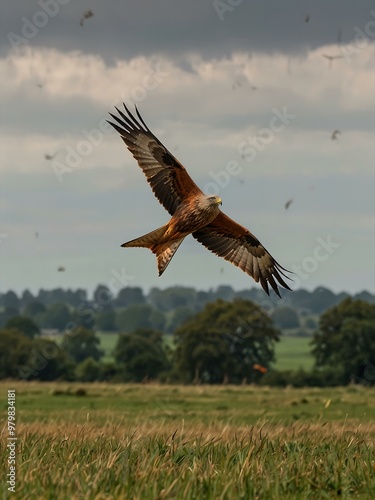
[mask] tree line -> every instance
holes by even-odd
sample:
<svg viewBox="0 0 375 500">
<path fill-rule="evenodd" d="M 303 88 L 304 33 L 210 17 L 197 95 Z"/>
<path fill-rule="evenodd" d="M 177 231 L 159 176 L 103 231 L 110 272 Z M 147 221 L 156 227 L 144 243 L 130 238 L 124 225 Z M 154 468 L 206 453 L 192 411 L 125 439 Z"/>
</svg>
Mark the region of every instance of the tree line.
<svg viewBox="0 0 375 500">
<path fill-rule="evenodd" d="M 84 289 L 71 290 L 59 288 L 47 291 L 42 289 L 34 295 L 26 289 L 19 297 L 13 290 L 0 294 L 0 327 L 4 326 L 8 319 L 20 315 L 30 318 L 43 330 L 65 331 L 67 325 L 74 325 L 101 331 L 131 331 L 137 328 L 150 328 L 172 334 L 179 325 L 203 309 L 205 305 L 219 299 L 229 301 L 240 299 L 252 301 L 270 314 L 276 326 L 282 330 L 294 328 L 297 335 L 311 335 L 317 326 L 317 316 L 351 296 L 345 293 L 336 294 L 326 288 L 320 287 L 311 292 L 301 289 L 284 295 L 282 301 L 276 298 L 268 298 L 263 291 L 255 288 L 235 292 L 230 286 L 219 286 L 216 290 L 201 291 L 186 287 L 171 287 L 164 290 L 153 288 L 146 294 L 140 287 L 126 287 L 113 294 L 107 286 L 98 285 L 90 298 Z M 375 296 L 367 292 L 363 292 L 352 298 L 375 304 Z"/>
<path fill-rule="evenodd" d="M 206 304 L 203 309 L 189 317 L 174 329 L 171 343 L 165 343 L 165 336 L 160 330 L 152 328 L 130 328 L 119 334 L 113 354 L 114 361 L 103 361 L 104 353 L 94 329 L 71 323 L 71 328 L 67 328 L 59 341 L 41 336 L 39 325 L 27 316 L 15 316 L 8 319 L 0 333 L 0 378 L 11 378 L 29 380 L 62 380 L 130 382 L 154 381 L 174 383 L 207 383 L 211 384 L 234 383 L 256 383 L 269 385 L 322 386 L 344 385 L 353 382 L 369 385 L 375 382 L 375 305 L 361 300 L 346 299 L 325 311 L 320 317 L 311 341 L 311 347 L 315 362 L 314 369 L 309 372 L 280 372 L 273 369 L 275 358 L 275 343 L 279 341 L 281 333 L 268 313 L 252 301 L 236 298 L 231 301 L 217 300 Z"/>
</svg>

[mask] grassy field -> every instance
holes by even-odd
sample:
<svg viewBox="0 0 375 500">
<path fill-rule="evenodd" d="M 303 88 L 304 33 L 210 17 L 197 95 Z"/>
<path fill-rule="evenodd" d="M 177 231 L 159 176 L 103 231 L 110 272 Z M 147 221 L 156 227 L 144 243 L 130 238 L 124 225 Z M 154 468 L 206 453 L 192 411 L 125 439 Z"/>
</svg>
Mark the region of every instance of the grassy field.
<svg viewBox="0 0 375 500">
<path fill-rule="evenodd" d="M 116 332 L 117 333 L 108 332 L 106 333 L 98 332 L 97 335 L 100 339 L 100 347 L 105 353 L 105 354 L 102 360 L 107 362 L 109 361 L 113 361 L 113 358 L 112 353 L 117 343 L 119 334 Z"/>
<path fill-rule="evenodd" d="M 11 388 L 16 390 L 17 446 L 16 498 L 39 499 L 210 499 L 273 499 L 358 498 L 369 499 L 375 497 L 375 473 L 374 450 L 375 426 L 375 390 L 364 387 L 325 389 L 274 389 L 251 386 L 193 386 L 132 385 L 0 382 L 2 434 L 0 445 L 0 459 L 2 470 L 7 471 L 6 391 Z M 2 480 L 1 493 L 7 489 Z"/>
<path fill-rule="evenodd" d="M 273 367 L 279 370 L 297 370 L 302 367 L 306 370 L 310 370 L 313 366 L 314 362 L 314 358 L 311 354 L 311 338 L 307 337 L 299 337 L 283 336 L 280 341 L 275 344 L 275 355 L 276 361 Z"/>
<path fill-rule="evenodd" d="M 279 370 L 296 370 L 302 367 L 306 370 L 312 368 L 314 360 L 310 353 L 311 348 L 310 343 L 311 339 L 308 337 L 301 337 L 283 336 L 280 341 L 275 344 L 275 354 L 276 360 L 274 367 Z M 105 352 L 104 361 L 110 361 L 113 359 L 111 354 L 117 342 L 118 337 L 118 333 L 97 333 L 101 341 L 101 347 Z M 165 336 L 165 342 L 169 345 L 173 346 L 173 337 L 168 335 L 169 336 Z"/>
</svg>

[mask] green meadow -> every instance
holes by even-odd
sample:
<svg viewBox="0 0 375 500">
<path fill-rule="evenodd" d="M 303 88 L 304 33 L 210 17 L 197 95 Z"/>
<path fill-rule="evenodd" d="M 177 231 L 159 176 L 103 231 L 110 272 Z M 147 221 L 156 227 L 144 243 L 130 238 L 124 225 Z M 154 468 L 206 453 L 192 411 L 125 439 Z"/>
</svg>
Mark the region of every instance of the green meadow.
<svg viewBox="0 0 375 500">
<path fill-rule="evenodd" d="M 36 383 L 2 381 L 0 385 L 2 433 L 0 456 L 2 470 L 7 471 L 6 389 L 16 389 L 16 429 L 17 439 L 16 493 L 12 498 L 43 499 L 69 498 L 76 499 L 233 499 L 358 498 L 369 499 L 375 497 L 375 389 L 361 386 L 342 388 L 278 389 L 254 386 L 190 386 L 118 384 Z M 2 481 L 1 488 L 6 498 L 7 482 Z"/>
<path fill-rule="evenodd" d="M 312 337 L 282 336 L 280 341 L 275 344 L 275 359 L 274 368 L 281 370 L 297 370 L 300 368 L 304 368 L 304 370 L 310 370 L 314 364 L 314 359 L 311 353 L 311 346 L 310 344 Z"/>
</svg>

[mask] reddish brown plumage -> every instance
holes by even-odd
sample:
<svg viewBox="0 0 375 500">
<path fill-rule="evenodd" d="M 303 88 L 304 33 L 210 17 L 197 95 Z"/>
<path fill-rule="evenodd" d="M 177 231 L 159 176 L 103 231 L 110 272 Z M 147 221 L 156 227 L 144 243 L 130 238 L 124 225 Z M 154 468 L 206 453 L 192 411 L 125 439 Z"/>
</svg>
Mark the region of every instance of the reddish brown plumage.
<svg viewBox="0 0 375 500">
<path fill-rule="evenodd" d="M 212 252 L 237 266 L 260 283 L 268 295 L 269 293 L 268 283 L 280 297 L 279 286 L 289 289 L 282 276 L 287 277 L 283 271 L 287 272 L 269 253 L 251 232 L 222 213 L 218 205 L 222 203 L 219 197 L 205 195 L 193 181 L 183 166 L 150 131 L 136 108 L 137 119 L 124 104 L 126 114 L 117 108 L 120 117 L 110 113 L 112 117 L 117 123 L 109 122 L 120 134 L 127 147 L 137 161 L 151 186 L 154 193 L 160 202 L 173 217 L 166 225 L 141 237 L 123 244 L 123 247 L 139 246 L 148 248 L 157 255 L 159 275 L 163 273 L 184 238 L 190 234 Z"/>
</svg>

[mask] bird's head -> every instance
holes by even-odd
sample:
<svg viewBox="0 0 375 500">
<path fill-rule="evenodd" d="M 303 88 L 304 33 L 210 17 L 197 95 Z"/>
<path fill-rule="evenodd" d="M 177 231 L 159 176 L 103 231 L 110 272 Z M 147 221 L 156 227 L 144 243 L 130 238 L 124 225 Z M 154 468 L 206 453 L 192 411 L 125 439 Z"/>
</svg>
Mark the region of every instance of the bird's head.
<svg viewBox="0 0 375 500">
<path fill-rule="evenodd" d="M 210 195 L 206 196 L 206 198 L 207 202 L 208 201 L 210 205 L 214 205 L 219 206 L 217 205 L 222 205 L 222 200 L 219 196 L 215 195 Z"/>
</svg>

